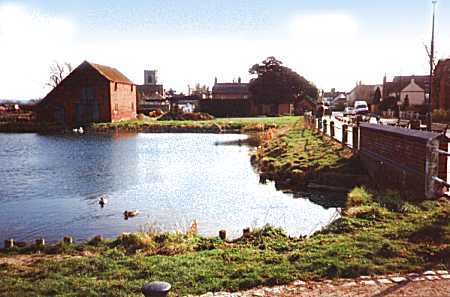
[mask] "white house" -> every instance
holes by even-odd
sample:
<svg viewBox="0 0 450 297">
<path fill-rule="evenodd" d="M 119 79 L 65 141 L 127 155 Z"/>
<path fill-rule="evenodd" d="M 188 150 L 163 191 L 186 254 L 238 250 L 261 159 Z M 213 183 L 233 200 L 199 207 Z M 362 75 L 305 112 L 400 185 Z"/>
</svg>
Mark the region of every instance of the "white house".
<svg viewBox="0 0 450 297">
<path fill-rule="evenodd" d="M 403 105 L 406 97 L 408 96 L 410 106 L 415 105 L 423 105 L 425 102 L 425 90 L 421 87 L 415 82 L 415 79 L 411 79 L 410 83 L 404 88 L 401 90 L 400 95 L 400 101 Z"/>
</svg>

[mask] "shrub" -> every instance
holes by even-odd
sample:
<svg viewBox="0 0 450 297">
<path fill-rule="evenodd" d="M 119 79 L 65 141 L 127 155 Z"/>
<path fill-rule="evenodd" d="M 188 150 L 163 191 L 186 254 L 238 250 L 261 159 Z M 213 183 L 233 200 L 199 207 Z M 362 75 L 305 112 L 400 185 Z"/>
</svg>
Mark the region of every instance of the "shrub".
<svg viewBox="0 0 450 297">
<path fill-rule="evenodd" d="M 449 122 L 450 120 L 450 111 L 448 110 L 441 109 L 438 109 L 434 110 L 432 115 L 433 121 L 440 122 Z"/>
<path fill-rule="evenodd" d="M 347 207 L 351 207 L 358 206 L 365 204 L 366 204 L 372 201 L 373 195 L 366 190 L 365 187 L 356 187 L 348 194 L 347 199 Z"/>
</svg>

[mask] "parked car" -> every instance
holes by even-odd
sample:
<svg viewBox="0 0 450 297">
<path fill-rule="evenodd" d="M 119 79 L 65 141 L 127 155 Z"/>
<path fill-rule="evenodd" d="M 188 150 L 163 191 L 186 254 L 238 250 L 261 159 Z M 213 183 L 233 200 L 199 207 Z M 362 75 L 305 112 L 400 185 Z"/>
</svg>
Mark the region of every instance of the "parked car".
<svg viewBox="0 0 450 297">
<path fill-rule="evenodd" d="M 354 106 L 354 114 L 358 115 L 359 114 L 368 114 L 369 112 L 369 108 L 366 101 L 355 101 Z"/>
<path fill-rule="evenodd" d="M 344 110 L 343 115 L 345 116 L 354 115 L 354 111 L 353 107 L 346 107 Z"/>
</svg>

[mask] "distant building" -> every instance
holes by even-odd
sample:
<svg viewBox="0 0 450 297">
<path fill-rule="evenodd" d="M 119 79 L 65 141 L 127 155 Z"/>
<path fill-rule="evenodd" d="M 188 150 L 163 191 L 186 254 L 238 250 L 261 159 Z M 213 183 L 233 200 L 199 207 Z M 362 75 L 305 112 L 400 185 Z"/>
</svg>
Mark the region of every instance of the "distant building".
<svg viewBox="0 0 450 297">
<path fill-rule="evenodd" d="M 382 92 L 382 98 L 394 98 L 402 103 L 408 92 L 412 92 L 416 98 L 414 101 L 419 105 L 424 103 L 429 93 L 430 83 L 429 76 L 425 75 L 412 75 L 408 76 L 395 76 L 391 82 L 386 81 L 386 76 L 383 81 Z"/>
<path fill-rule="evenodd" d="M 159 109 L 164 111 L 168 111 L 170 105 L 165 95 L 164 89 L 162 84 L 157 83 L 157 70 L 144 70 L 144 85 L 137 85 L 137 113 L 147 113 L 154 110 Z"/>
<path fill-rule="evenodd" d="M 433 86 L 433 109 L 438 109 L 450 110 L 450 59 L 446 59 L 444 60 L 440 60 L 436 66 L 434 71 Z"/>
<path fill-rule="evenodd" d="M 243 83 L 239 80 L 237 83 L 233 82 L 234 83 L 215 83 L 212 89 L 212 100 L 247 100 L 250 96 L 248 87 L 248 83 Z"/>
<path fill-rule="evenodd" d="M 309 111 L 314 113 L 316 109 L 316 103 L 314 99 L 307 95 L 305 96 L 299 100 L 294 104 L 295 114 L 299 115 L 303 115 L 304 113 Z"/>
<path fill-rule="evenodd" d="M 92 63 L 85 61 L 77 67 L 36 106 L 38 120 L 48 122 L 54 122 L 66 126 L 75 126 L 97 122 L 110 122 L 122 120 L 133 119 L 136 117 L 136 89 L 135 84 L 131 81 L 117 69 L 107 66 Z"/>
<path fill-rule="evenodd" d="M 239 77 L 238 82 L 224 83 L 218 83 L 217 79 L 216 77 L 214 85 L 212 88 L 210 97 L 203 98 L 200 101 L 199 107 L 200 111 L 209 113 L 217 117 L 246 116 L 251 116 L 252 106 L 250 99 L 250 95 L 248 87 L 248 83 L 243 83 Z"/>
<path fill-rule="evenodd" d="M 377 88 L 381 86 L 377 85 L 367 85 L 359 83 L 358 85 L 353 88 L 347 96 L 347 102 L 349 106 L 353 106 L 355 101 L 366 101 L 369 105 L 373 104 L 373 99 Z"/>
</svg>

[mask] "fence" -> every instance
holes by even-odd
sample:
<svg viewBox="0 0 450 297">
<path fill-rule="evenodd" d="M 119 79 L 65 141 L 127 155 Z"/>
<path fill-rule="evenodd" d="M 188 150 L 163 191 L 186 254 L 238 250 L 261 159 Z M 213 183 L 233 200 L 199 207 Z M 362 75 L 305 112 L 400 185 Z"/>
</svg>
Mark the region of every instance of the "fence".
<svg viewBox="0 0 450 297">
<path fill-rule="evenodd" d="M 369 174 L 374 185 L 380 188 L 391 188 L 400 190 L 404 197 L 411 200 L 419 200 L 425 198 L 433 198 L 443 193 L 443 187 L 450 187 L 447 181 L 447 171 L 448 141 L 444 134 L 376 124 L 362 123 L 352 123 L 343 118 L 336 117 L 316 118 L 311 115 L 305 115 L 305 122 L 306 126 L 332 138 L 353 149 L 359 156 Z"/>
</svg>

